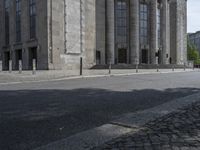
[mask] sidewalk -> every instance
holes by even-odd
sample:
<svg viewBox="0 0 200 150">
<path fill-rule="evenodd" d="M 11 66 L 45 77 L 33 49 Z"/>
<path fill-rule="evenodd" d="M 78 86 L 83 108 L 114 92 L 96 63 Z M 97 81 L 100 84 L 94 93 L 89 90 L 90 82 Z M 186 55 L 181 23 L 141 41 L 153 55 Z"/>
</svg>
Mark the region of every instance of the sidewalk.
<svg viewBox="0 0 200 150">
<path fill-rule="evenodd" d="M 153 69 L 139 69 L 137 74 L 135 69 L 115 69 L 111 70 L 111 74 L 109 74 L 109 70 L 103 69 L 105 70 L 83 70 L 83 74 L 84 75 L 80 76 L 80 71 L 78 70 L 61 70 L 41 71 L 37 71 L 35 75 L 32 74 L 32 71 L 23 71 L 20 75 L 18 71 L 13 71 L 12 73 L 6 72 L 0 72 L 0 84 L 10 84 L 14 83 L 31 82 L 47 81 L 52 80 L 72 79 L 80 78 L 95 77 L 115 76 L 129 75 L 138 74 L 149 74 L 168 73 L 188 72 L 195 71 L 199 71 L 199 69 L 194 69 L 196 70 L 190 69 L 186 69 L 184 72 L 184 69 L 175 69 L 173 72 L 172 69 L 159 69 L 161 70 Z"/>
</svg>

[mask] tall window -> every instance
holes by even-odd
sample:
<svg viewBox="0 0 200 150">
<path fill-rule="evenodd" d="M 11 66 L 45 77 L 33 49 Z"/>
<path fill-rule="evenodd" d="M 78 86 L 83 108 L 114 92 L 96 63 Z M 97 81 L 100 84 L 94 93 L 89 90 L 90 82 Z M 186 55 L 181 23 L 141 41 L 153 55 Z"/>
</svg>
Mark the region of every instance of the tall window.
<svg viewBox="0 0 200 150">
<path fill-rule="evenodd" d="M 162 46 L 161 45 L 161 13 L 160 6 L 158 6 L 157 11 L 157 27 L 158 41 L 158 47 Z"/>
<path fill-rule="evenodd" d="M 32 39 L 36 38 L 36 0 L 29 0 L 29 7 L 30 21 L 30 38 Z"/>
<path fill-rule="evenodd" d="M 140 44 L 145 45 L 149 44 L 148 43 L 148 9 L 147 4 L 141 3 L 140 6 Z"/>
<path fill-rule="evenodd" d="M 115 5 L 116 19 L 116 31 L 117 33 L 116 32 L 117 38 L 118 48 L 126 48 L 127 46 L 127 5 L 126 0 L 117 0 L 116 7 Z"/>
<path fill-rule="evenodd" d="M 5 15 L 5 44 L 8 45 L 9 43 L 10 36 L 9 35 L 10 30 L 9 27 L 9 14 L 10 0 L 4 0 Z"/>
<path fill-rule="evenodd" d="M 16 0 L 16 42 L 20 42 L 21 40 L 21 0 Z"/>
</svg>

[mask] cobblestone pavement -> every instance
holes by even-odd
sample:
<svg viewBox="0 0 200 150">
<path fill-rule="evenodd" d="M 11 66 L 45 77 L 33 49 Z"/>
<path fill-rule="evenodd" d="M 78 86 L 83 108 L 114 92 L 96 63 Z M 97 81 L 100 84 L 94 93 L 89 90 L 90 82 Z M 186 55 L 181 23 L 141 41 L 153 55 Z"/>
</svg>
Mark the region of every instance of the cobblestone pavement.
<svg viewBox="0 0 200 150">
<path fill-rule="evenodd" d="M 174 113 L 170 114 L 151 122 L 147 123 L 140 131 L 136 133 L 132 133 L 125 136 L 119 138 L 107 143 L 101 147 L 97 148 L 94 148 L 94 150 L 150 150 L 200 150 L 200 103 L 196 103 L 186 108 L 180 110 Z"/>
</svg>

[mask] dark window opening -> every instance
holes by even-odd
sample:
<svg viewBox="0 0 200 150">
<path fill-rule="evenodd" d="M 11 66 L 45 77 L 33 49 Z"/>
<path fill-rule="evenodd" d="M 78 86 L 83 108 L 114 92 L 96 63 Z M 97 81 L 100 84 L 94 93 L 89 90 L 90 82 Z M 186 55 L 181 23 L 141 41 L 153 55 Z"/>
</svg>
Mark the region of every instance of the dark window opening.
<svg viewBox="0 0 200 150">
<path fill-rule="evenodd" d="M 21 0 L 16 0 L 16 42 L 20 42 L 21 40 Z"/>
<path fill-rule="evenodd" d="M 96 51 L 96 64 L 101 64 L 101 52 L 100 51 Z"/>
<path fill-rule="evenodd" d="M 5 12 L 5 44 L 8 45 L 9 45 L 10 41 L 10 28 L 9 30 L 10 26 L 10 20 L 9 22 L 10 17 L 9 14 L 10 0 L 5 0 L 4 2 L 5 6 L 4 4 Z"/>
<path fill-rule="evenodd" d="M 30 22 L 30 37 L 31 39 L 35 39 L 36 37 L 36 0 L 29 0 L 29 8 Z"/>
<path fill-rule="evenodd" d="M 127 63 L 127 49 L 118 49 L 118 63 Z"/>
<path fill-rule="evenodd" d="M 128 10 L 127 1 L 125 0 L 117 0 L 115 6 L 116 26 L 115 24 L 116 28 L 116 37 L 117 47 L 120 48 L 127 48 L 127 41 L 128 33 L 127 29 L 128 31 L 128 27 L 127 14 Z"/>
<path fill-rule="evenodd" d="M 10 56 L 10 52 L 4 52 L 4 62 L 3 69 L 5 70 L 9 70 L 9 64 Z"/>
<path fill-rule="evenodd" d="M 15 53 L 15 62 L 16 60 L 15 65 L 15 69 L 18 70 L 19 68 L 19 60 L 23 61 L 22 60 L 22 50 L 20 49 L 21 50 L 16 50 Z"/>
<path fill-rule="evenodd" d="M 143 45 L 148 45 L 148 8 L 147 4 L 143 3 L 141 3 L 140 6 L 140 44 Z"/>
<path fill-rule="evenodd" d="M 148 64 L 148 50 L 146 49 L 142 49 L 142 63 L 144 64 Z"/>
</svg>

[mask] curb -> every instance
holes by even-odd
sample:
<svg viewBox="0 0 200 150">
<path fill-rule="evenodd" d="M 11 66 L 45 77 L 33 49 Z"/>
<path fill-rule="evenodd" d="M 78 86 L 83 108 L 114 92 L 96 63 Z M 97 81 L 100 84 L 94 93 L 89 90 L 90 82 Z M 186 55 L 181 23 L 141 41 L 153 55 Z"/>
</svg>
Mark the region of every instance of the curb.
<svg viewBox="0 0 200 150">
<path fill-rule="evenodd" d="M 54 75 L 54 78 L 51 78 L 42 80 L 38 79 L 38 81 L 36 77 L 33 77 L 32 80 L 22 81 L 11 82 L 5 83 L 0 83 L 0 85 L 10 85 L 14 84 L 29 83 L 36 83 L 40 82 L 55 81 L 69 80 L 78 79 L 90 78 L 107 77 L 112 77 L 125 76 L 138 75 L 159 74 L 181 73 L 196 72 L 200 72 L 197 70 L 191 70 L 187 71 L 175 71 L 159 72 L 145 72 L 131 73 L 113 74 L 97 75 L 91 75 L 75 76 L 71 76 L 67 77 L 63 76 L 64 77 L 59 77 L 56 79 Z"/>
</svg>

